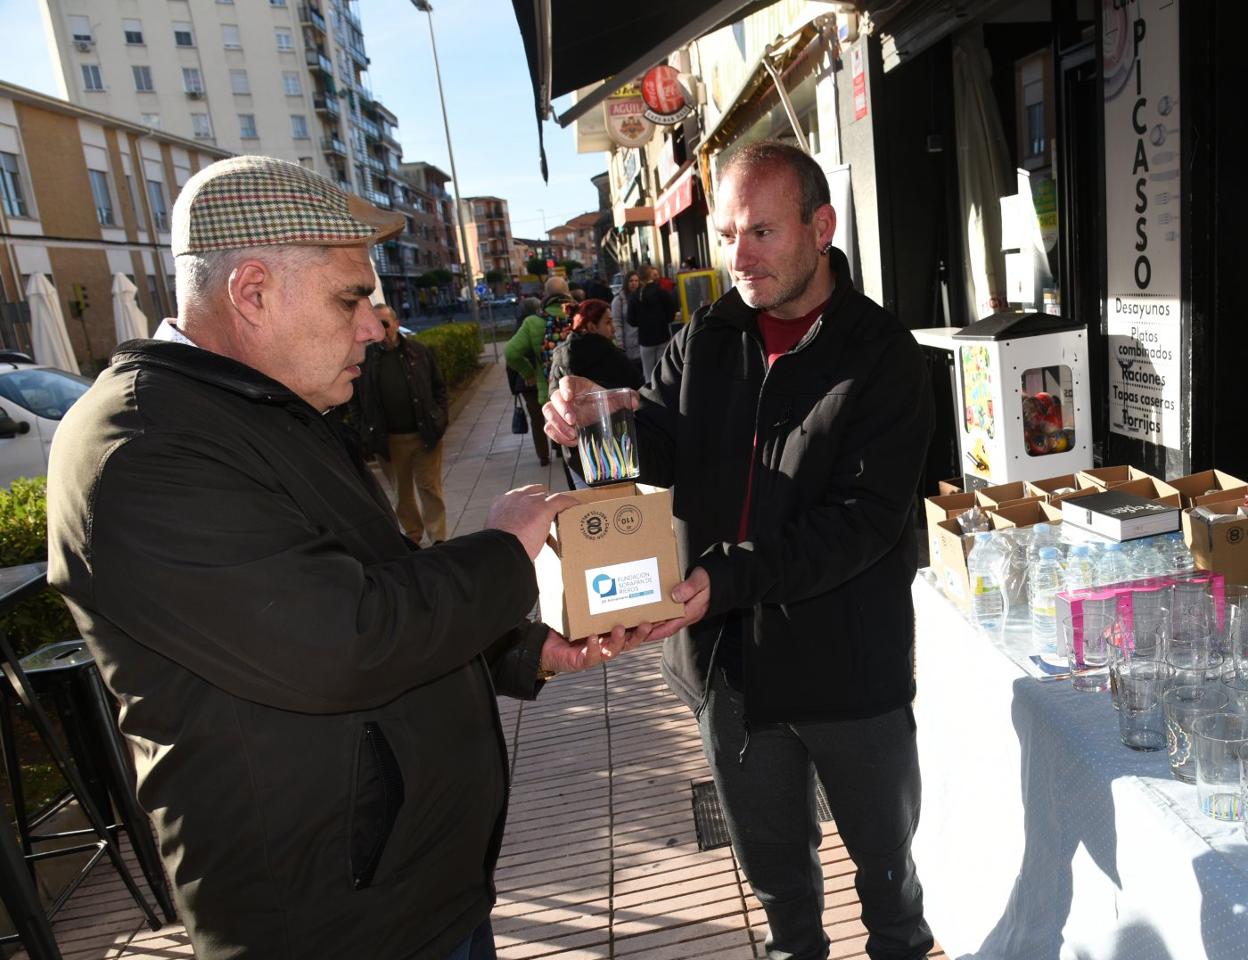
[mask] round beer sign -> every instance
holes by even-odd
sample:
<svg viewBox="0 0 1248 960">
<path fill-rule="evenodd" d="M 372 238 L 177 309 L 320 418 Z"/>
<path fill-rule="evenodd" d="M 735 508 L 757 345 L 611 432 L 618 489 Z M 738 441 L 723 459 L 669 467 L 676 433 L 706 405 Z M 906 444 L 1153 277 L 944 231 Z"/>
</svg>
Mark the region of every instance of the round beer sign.
<svg viewBox="0 0 1248 960">
<path fill-rule="evenodd" d="M 615 143 L 624 147 L 640 147 L 649 142 L 653 135 L 654 125 L 646 116 L 646 105 L 634 86 L 630 85 L 620 92 L 607 98 L 603 105 L 605 124 L 608 136 Z"/>
<path fill-rule="evenodd" d="M 674 124 L 682 120 L 690 113 L 692 108 L 686 100 L 679 81 L 679 73 L 673 66 L 662 64 L 653 68 L 645 74 L 641 87 L 641 95 L 646 106 L 645 117 L 654 123 L 668 125 Z"/>
</svg>

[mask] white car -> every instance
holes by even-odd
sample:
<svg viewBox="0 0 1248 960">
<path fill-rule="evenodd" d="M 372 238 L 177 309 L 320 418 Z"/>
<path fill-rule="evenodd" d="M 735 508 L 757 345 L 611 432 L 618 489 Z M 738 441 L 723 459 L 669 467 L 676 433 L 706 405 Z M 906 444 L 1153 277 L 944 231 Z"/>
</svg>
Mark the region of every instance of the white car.
<svg viewBox="0 0 1248 960">
<path fill-rule="evenodd" d="M 19 477 L 34 477 L 46 475 L 49 449 L 55 432 L 64 414 L 89 388 L 91 381 L 83 377 L 54 368 L 39 365 L 23 354 L 0 350 L 0 487 L 6 487 Z"/>
</svg>

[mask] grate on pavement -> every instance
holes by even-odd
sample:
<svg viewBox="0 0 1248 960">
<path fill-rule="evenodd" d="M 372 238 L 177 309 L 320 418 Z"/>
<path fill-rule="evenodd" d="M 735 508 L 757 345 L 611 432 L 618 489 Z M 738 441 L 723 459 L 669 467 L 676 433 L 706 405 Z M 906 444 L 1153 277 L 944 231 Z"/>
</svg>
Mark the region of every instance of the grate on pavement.
<svg viewBox="0 0 1248 960">
<path fill-rule="evenodd" d="M 691 781 L 692 804 L 695 828 L 699 851 L 706 851 L 730 846 L 730 839 L 722 807 L 713 780 Z M 816 780 L 816 812 L 819 822 L 832 822 L 832 817 L 823 784 Z"/>
</svg>

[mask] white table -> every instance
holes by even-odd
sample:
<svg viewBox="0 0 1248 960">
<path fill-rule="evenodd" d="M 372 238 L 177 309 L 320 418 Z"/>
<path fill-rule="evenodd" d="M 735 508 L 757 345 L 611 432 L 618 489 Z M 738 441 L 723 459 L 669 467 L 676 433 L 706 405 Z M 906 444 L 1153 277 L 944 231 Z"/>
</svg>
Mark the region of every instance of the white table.
<svg viewBox="0 0 1248 960">
<path fill-rule="evenodd" d="M 921 572 L 913 588 L 918 629 L 916 713 L 923 780 L 922 820 L 914 845 L 929 924 L 950 958 L 1002 960 L 1243 960 L 1248 956 L 1248 847 L 1239 824 L 1215 822 L 1198 812 L 1194 787 L 1170 779 L 1166 752 L 1136 753 L 1122 746 L 1109 694 L 1077 693 L 1067 682 L 1034 680 L 969 623 Z"/>
</svg>

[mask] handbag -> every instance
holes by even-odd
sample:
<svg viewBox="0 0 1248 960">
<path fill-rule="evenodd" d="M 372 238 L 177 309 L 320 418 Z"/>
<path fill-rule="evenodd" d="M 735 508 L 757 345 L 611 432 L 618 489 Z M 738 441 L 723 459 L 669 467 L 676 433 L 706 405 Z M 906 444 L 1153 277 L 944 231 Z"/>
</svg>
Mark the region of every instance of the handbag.
<svg viewBox="0 0 1248 960">
<path fill-rule="evenodd" d="M 512 434 L 526 434 L 528 431 L 528 423 L 524 406 L 523 406 L 520 395 L 517 394 L 512 396 L 514 403 L 511 430 Z"/>
</svg>

